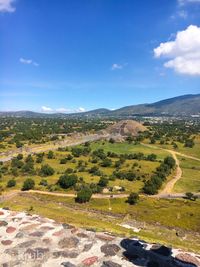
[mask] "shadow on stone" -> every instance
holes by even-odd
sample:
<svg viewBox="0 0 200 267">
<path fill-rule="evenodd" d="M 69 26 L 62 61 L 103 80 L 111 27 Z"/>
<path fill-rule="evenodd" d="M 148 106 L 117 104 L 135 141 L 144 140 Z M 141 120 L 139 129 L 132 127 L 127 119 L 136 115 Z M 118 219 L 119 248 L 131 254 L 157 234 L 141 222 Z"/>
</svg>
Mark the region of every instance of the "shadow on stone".
<svg viewBox="0 0 200 267">
<path fill-rule="evenodd" d="M 132 263 L 136 266 L 153 267 L 197 267 L 199 266 L 198 259 L 195 257 L 191 255 L 189 256 L 191 257 L 180 257 L 180 258 L 172 256 L 172 249 L 163 245 L 155 244 L 150 247 L 148 247 L 147 243 L 144 241 L 140 241 L 128 239 L 123 239 L 120 244 L 122 248 L 126 249 L 123 253 L 125 259 Z M 184 255 L 189 255 L 188 253 L 183 254 Z"/>
</svg>

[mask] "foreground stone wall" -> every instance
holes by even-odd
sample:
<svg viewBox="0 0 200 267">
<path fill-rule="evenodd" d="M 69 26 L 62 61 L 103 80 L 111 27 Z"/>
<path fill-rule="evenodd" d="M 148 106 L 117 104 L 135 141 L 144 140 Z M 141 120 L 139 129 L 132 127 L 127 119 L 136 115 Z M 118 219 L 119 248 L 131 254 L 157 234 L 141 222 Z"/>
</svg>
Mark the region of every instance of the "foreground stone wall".
<svg viewBox="0 0 200 267">
<path fill-rule="evenodd" d="M 71 267 L 97 266 L 104 267 L 132 267 L 136 266 L 163 267 L 173 267 L 180 266 L 191 267 L 200 266 L 199 255 L 196 255 L 169 248 L 156 244 L 149 244 L 143 241 L 136 239 L 125 239 L 114 236 L 107 233 L 96 233 L 92 231 L 88 231 L 83 229 L 79 229 L 67 224 L 60 224 L 51 219 L 43 218 L 37 215 L 30 215 L 23 212 L 19 213 L 0 208 L 0 265 L 4 267 L 20 266 L 21 267 L 44 267 L 42 266 L 54 267 L 58 266 Z"/>
</svg>

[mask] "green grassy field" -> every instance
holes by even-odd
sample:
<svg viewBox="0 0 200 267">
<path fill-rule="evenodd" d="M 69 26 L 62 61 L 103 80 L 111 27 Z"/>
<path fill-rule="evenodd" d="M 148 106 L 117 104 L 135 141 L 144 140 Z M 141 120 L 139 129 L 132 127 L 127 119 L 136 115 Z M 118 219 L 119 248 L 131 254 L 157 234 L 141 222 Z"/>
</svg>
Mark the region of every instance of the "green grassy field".
<svg viewBox="0 0 200 267">
<path fill-rule="evenodd" d="M 195 157 L 200 158 L 200 136 L 196 136 L 196 138 L 194 140 L 195 145 L 191 148 L 183 146 L 185 145 L 179 142 L 177 142 L 175 143 L 179 146 L 178 147 L 177 149 L 174 149 L 173 145 L 169 144 L 171 143 L 162 145 L 158 142 L 152 145 L 166 149 L 170 149 L 180 153 L 186 154 L 186 155 Z M 149 140 L 144 140 L 146 141 L 144 142 L 149 144 Z"/>
<path fill-rule="evenodd" d="M 182 178 L 176 183 L 174 188 L 174 192 L 180 193 L 189 192 L 200 192 L 200 162 L 194 160 L 181 157 L 178 157 L 183 174 L 182 173 Z"/>
<path fill-rule="evenodd" d="M 30 213 L 35 213 L 54 219 L 59 222 L 65 222 L 70 223 L 78 227 L 89 228 L 95 229 L 97 231 L 107 231 L 125 236 L 136 236 L 150 242 L 158 242 L 193 251 L 200 251 L 200 245 L 198 241 L 199 237 L 197 233 L 200 231 L 200 227 L 199 223 L 200 219 L 200 200 L 193 202 L 186 200 L 159 200 L 147 198 L 142 198 L 138 204 L 134 206 L 131 206 L 126 203 L 124 199 L 93 199 L 90 203 L 84 204 L 78 204 L 71 198 L 33 194 L 19 196 L 14 199 L 6 201 L 0 204 L 1 207 L 5 206 L 17 211 L 27 210 L 29 213 L 31 205 L 34 209 Z M 135 221 L 143 225 L 141 231 L 136 234 L 131 230 L 118 225 L 123 223 L 127 223 L 130 221 Z M 185 240 L 176 235 L 177 231 L 186 235 Z"/>
<path fill-rule="evenodd" d="M 147 155 L 148 154 L 154 153 L 156 154 L 158 159 L 161 160 L 165 157 L 169 155 L 169 153 L 165 151 L 159 149 L 146 147 L 140 144 L 134 145 L 135 144 L 130 144 L 126 142 L 120 143 L 116 143 L 112 144 L 108 142 L 104 141 L 98 141 L 100 142 L 95 142 L 91 143 L 91 147 L 93 150 L 101 148 L 105 150 L 106 152 L 111 151 L 119 154 L 130 153 L 139 153 L 139 152 L 143 153 Z"/>
</svg>

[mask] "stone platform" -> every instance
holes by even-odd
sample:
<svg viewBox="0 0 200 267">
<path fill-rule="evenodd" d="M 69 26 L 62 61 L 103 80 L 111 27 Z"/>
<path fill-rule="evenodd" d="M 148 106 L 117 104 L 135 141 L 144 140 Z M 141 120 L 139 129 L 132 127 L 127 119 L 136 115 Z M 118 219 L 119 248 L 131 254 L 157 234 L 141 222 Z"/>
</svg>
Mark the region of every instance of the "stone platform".
<svg viewBox="0 0 200 267">
<path fill-rule="evenodd" d="M 0 209 L 0 266 L 7 267 L 19 266 L 20 267 L 64 267 L 84 267 L 89 266 L 98 267 L 132 267 L 137 266 L 146 267 L 174 267 L 178 266 L 189 267 L 200 267 L 200 257 L 197 255 L 170 248 L 157 244 L 149 244 L 143 241 L 136 239 L 129 239 L 113 236 L 107 233 L 98 233 L 82 229 L 79 229 L 67 224 L 59 224 L 53 220 L 36 215 L 31 215 L 24 212 L 20 213 L 4 209 Z"/>
</svg>

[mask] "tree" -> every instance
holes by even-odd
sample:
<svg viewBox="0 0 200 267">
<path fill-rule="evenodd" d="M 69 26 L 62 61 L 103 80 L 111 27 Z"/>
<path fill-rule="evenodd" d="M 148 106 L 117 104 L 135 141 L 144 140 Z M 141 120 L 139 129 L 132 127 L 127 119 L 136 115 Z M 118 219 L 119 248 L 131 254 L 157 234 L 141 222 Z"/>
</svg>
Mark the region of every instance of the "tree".
<svg viewBox="0 0 200 267">
<path fill-rule="evenodd" d="M 175 167 L 176 163 L 174 158 L 170 156 L 166 157 L 164 160 L 164 164 L 168 165 L 171 169 Z"/>
<path fill-rule="evenodd" d="M 40 173 L 41 176 L 49 176 L 53 175 L 55 171 L 54 170 L 52 167 L 47 164 L 45 166 L 44 164 L 41 168 Z"/>
<path fill-rule="evenodd" d="M 23 185 L 22 190 L 23 191 L 29 190 L 34 188 L 35 184 L 34 180 L 30 178 L 28 178 L 24 181 Z"/>
<path fill-rule="evenodd" d="M 130 136 L 127 136 L 126 140 L 130 145 L 134 140 L 134 139 L 132 135 L 128 135 Z"/>
<path fill-rule="evenodd" d="M 22 160 L 23 158 L 23 154 L 18 154 L 17 157 L 18 160 Z"/>
<path fill-rule="evenodd" d="M 152 153 L 153 154 L 150 154 L 147 156 L 147 160 L 150 161 L 155 161 L 157 157 L 157 155 L 156 155 Z"/>
<path fill-rule="evenodd" d="M 90 188 L 86 187 L 83 188 L 77 193 L 76 202 L 81 203 L 85 203 L 90 201 L 92 194 L 92 190 Z"/>
<path fill-rule="evenodd" d="M 78 177 L 77 176 L 73 174 L 69 175 L 70 174 L 65 174 L 61 176 L 60 176 L 58 181 L 58 185 L 59 184 L 61 188 L 67 189 L 73 186 L 77 183 L 78 179 Z"/>
<path fill-rule="evenodd" d="M 129 203 L 131 205 L 135 205 L 139 200 L 139 195 L 136 193 L 132 193 L 134 192 L 130 193 L 129 198 L 128 196 L 127 203 Z"/>
<path fill-rule="evenodd" d="M 115 142 L 116 141 L 112 138 L 110 138 L 109 141 L 109 143 L 114 144 Z"/>
<path fill-rule="evenodd" d="M 64 158 L 60 159 L 60 164 L 66 164 L 67 162 L 67 158 Z"/>
<path fill-rule="evenodd" d="M 112 160 L 108 158 L 106 158 L 102 161 L 101 166 L 104 167 L 110 167 L 112 164 Z"/>
<path fill-rule="evenodd" d="M 54 158 L 54 154 L 53 151 L 49 151 L 47 155 L 48 160 L 49 159 L 53 159 Z"/>
<path fill-rule="evenodd" d="M 102 187 L 106 187 L 107 186 L 109 181 L 108 180 L 108 179 L 104 177 L 100 177 L 100 179 L 98 183 L 98 186 Z"/>
<path fill-rule="evenodd" d="M 194 145 L 195 144 L 193 140 L 191 139 L 187 139 L 185 142 L 184 146 L 187 147 L 192 148 Z"/>
<path fill-rule="evenodd" d="M 7 184 L 7 187 L 14 187 L 16 184 L 16 180 L 14 179 L 10 179 Z"/>
</svg>

